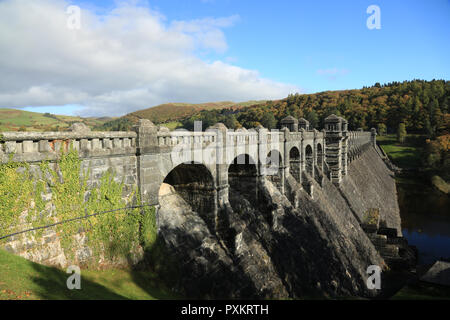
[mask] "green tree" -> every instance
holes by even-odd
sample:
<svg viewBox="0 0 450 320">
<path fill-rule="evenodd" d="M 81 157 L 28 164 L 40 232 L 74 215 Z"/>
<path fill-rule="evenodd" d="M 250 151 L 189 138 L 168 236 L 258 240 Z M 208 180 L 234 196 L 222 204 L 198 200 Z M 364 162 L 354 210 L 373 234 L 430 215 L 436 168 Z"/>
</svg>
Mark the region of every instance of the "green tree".
<svg viewBox="0 0 450 320">
<path fill-rule="evenodd" d="M 266 128 L 271 129 L 272 129 L 276 128 L 277 122 L 272 112 L 265 112 L 262 117 L 261 120 L 261 125 Z"/>
<path fill-rule="evenodd" d="M 387 130 L 386 125 L 383 123 L 379 123 L 378 126 L 378 134 L 381 135 L 385 135 Z"/>
<path fill-rule="evenodd" d="M 223 122 L 228 129 L 236 129 L 240 127 L 240 123 L 237 120 L 234 114 L 232 114 L 224 116 L 224 118 Z"/>
<path fill-rule="evenodd" d="M 312 111 L 308 112 L 308 114 L 306 116 L 306 120 L 308 120 L 311 128 L 317 128 L 317 127 L 319 123 L 319 118 L 317 114 L 313 109 Z"/>
<path fill-rule="evenodd" d="M 397 134 L 397 138 L 398 142 L 403 143 L 405 140 L 407 132 L 406 131 L 406 127 L 404 123 L 400 123 L 398 127 Z"/>
</svg>

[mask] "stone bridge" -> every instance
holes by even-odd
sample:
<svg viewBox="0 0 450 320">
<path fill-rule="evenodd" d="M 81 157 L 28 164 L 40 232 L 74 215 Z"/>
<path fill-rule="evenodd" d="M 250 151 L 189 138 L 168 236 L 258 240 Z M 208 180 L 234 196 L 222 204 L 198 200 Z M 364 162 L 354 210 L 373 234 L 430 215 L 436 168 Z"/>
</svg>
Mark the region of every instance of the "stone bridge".
<svg viewBox="0 0 450 320">
<path fill-rule="evenodd" d="M 360 155 L 368 146 L 376 144 L 376 133 L 374 128 L 371 132 L 357 131 L 348 131 L 346 119 L 332 115 L 325 119 L 325 127 L 322 131 L 310 130 L 308 120 L 286 117 L 281 122 L 281 129 L 270 131 L 262 127 L 251 129 L 228 130 L 223 124 L 217 124 L 202 131 L 191 132 L 183 130 L 170 131 L 164 127 L 156 126 L 148 120 L 140 120 L 131 132 L 92 132 L 82 125 L 74 125 L 71 132 L 3 132 L 0 144 L 0 159 L 4 163 L 11 158 L 16 161 L 24 161 L 35 167 L 43 160 L 55 161 L 61 148 L 67 149 L 71 143 L 83 160 L 82 165 L 83 169 L 91 168 L 88 183 L 95 185 L 105 170 L 113 169 L 119 180 L 123 180 L 128 191 L 137 185 L 144 200 L 149 203 L 159 204 L 162 194 L 160 189 L 163 183 L 170 184 L 199 212 L 208 212 L 208 217 L 204 217 L 210 227 L 215 229 L 218 208 L 228 205 L 230 192 L 242 193 L 251 198 L 257 198 L 256 187 L 264 176 L 270 179 L 282 194 L 288 194 L 286 179 L 291 175 L 298 183 L 299 188 L 304 188 L 312 198 L 314 194 L 311 179 L 315 179 L 320 185 L 325 174 L 336 186 L 347 176 L 348 164 Z"/>
</svg>

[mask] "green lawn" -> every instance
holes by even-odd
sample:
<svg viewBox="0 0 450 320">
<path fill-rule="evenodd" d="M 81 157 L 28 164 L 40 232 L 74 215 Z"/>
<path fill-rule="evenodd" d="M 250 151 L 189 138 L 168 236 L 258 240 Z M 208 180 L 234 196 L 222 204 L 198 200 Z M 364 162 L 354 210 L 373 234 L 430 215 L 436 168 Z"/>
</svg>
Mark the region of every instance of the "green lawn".
<svg viewBox="0 0 450 320">
<path fill-rule="evenodd" d="M 421 157 L 420 159 L 421 147 L 420 140 L 422 139 L 421 136 L 415 135 L 408 135 L 404 143 L 401 144 L 397 142 L 395 135 L 386 135 L 384 136 L 377 136 L 377 141 L 384 151 L 389 157 L 393 163 L 402 168 L 418 168 L 421 164 Z"/>
<path fill-rule="evenodd" d="M 170 122 L 162 123 L 159 125 L 164 126 L 171 130 L 174 130 L 180 127 L 182 127 L 182 123 L 178 121 L 172 121 Z"/>
<path fill-rule="evenodd" d="M 31 262 L 25 259 L 0 249 L 0 300 L 11 299 L 86 299 L 93 300 L 128 299 L 150 300 L 157 299 L 176 299 L 175 295 L 171 293 L 160 284 L 156 276 L 150 272 L 138 271 L 130 271 L 115 269 L 99 271 L 95 270 L 81 270 L 81 290 L 67 290 L 66 282 L 69 275 L 63 270 L 45 266 Z"/>
</svg>

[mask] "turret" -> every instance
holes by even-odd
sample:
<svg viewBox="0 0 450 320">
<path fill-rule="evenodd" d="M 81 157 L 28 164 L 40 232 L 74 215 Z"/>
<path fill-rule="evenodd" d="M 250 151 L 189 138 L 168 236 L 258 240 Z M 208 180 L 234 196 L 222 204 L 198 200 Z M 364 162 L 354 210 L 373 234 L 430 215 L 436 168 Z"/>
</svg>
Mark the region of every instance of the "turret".
<svg viewBox="0 0 450 320">
<path fill-rule="evenodd" d="M 280 121 L 281 127 L 281 129 L 286 128 L 287 128 L 292 132 L 297 132 L 298 130 L 298 125 L 299 121 L 295 118 L 291 116 L 287 116 Z"/>
</svg>

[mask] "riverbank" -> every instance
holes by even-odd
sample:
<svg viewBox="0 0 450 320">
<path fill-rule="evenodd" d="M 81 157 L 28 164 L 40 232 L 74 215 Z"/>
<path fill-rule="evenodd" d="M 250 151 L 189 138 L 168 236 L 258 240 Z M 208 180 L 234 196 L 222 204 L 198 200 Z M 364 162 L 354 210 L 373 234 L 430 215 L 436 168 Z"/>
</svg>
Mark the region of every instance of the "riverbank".
<svg viewBox="0 0 450 320">
<path fill-rule="evenodd" d="M 450 199 L 448 195 L 438 190 L 432 183 L 433 173 L 428 169 L 423 167 L 421 158 L 423 154 L 425 137 L 417 135 L 408 136 L 404 144 L 397 143 L 394 135 L 376 137 L 378 142 L 394 164 L 402 168 L 402 172 L 395 176 L 402 226 L 402 232 L 409 244 L 417 247 L 419 252 L 416 272 L 404 287 L 394 295 L 391 299 L 441 299 L 450 297 L 450 288 L 420 281 L 420 277 L 438 260 L 450 260 L 450 216 L 447 211 L 450 206 Z"/>
</svg>

